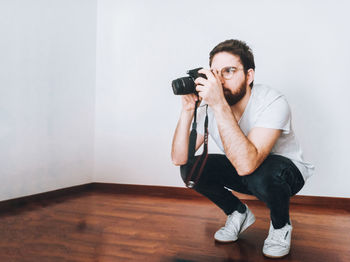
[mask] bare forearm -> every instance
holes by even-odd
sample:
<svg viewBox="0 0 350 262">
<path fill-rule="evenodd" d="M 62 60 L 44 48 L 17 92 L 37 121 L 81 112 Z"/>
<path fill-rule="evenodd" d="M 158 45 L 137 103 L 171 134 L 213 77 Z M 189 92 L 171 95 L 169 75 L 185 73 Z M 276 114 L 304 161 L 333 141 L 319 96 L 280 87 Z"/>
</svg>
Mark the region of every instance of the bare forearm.
<svg viewBox="0 0 350 262">
<path fill-rule="evenodd" d="M 251 173 L 256 167 L 256 162 L 258 153 L 256 148 L 253 143 L 251 143 L 241 130 L 236 119 L 227 103 L 214 108 L 214 112 L 218 127 L 220 135 L 224 148 L 226 155 L 237 171 L 241 175 L 247 175 Z"/>
<path fill-rule="evenodd" d="M 190 111 L 182 110 L 174 135 L 172 143 L 172 149 L 171 154 L 172 162 L 176 165 L 182 165 L 186 163 L 187 162 L 188 154 L 188 150 L 189 138 L 190 128 L 192 120 L 194 113 L 194 111 Z"/>
</svg>

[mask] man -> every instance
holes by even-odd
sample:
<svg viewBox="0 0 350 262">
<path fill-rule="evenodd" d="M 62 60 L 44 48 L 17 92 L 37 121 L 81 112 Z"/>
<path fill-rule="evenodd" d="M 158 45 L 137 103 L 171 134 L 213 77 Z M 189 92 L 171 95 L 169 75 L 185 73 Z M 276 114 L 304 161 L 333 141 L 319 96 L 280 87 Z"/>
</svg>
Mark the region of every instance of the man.
<svg viewBox="0 0 350 262">
<path fill-rule="evenodd" d="M 263 254 L 269 257 L 282 257 L 288 254 L 290 249 L 292 226 L 289 216 L 289 199 L 302 188 L 306 179 L 312 175 L 313 166 L 303 161 L 302 152 L 296 139 L 291 124 L 291 113 L 285 97 L 275 90 L 261 85 L 253 85 L 255 69 L 254 57 L 251 50 L 244 42 L 237 40 L 227 40 L 217 45 L 210 53 L 209 62 L 211 70 L 203 69 L 198 73 L 206 74 L 207 79 L 200 77 L 195 80 L 198 97 L 194 94 L 183 95 L 181 115 L 174 135 L 172 147 L 172 160 L 175 165 L 184 165 L 187 161 L 190 126 L 194 115 L 195 102 L 199 100 L 208 105 L 209 133 L 224 155 L 214 154 L 209 154 L 207 161 L 200 178 L 194 189 L 214 202 L 228 216 L 225 226 L 218 230 L 214 236 L 215 240 L 221 242 L 234 242 L 242 232 L 255 222 L 255 218 L 251 210 L 227 189 L 232 189 L 239 192 L 256 196 L 260 200 L 266 203 L 270 210 L 271 221 L 268 236 L 264 243 Z M 203 117 L 199 117 L 196 150 L 203 144 Z"/>
</svg>

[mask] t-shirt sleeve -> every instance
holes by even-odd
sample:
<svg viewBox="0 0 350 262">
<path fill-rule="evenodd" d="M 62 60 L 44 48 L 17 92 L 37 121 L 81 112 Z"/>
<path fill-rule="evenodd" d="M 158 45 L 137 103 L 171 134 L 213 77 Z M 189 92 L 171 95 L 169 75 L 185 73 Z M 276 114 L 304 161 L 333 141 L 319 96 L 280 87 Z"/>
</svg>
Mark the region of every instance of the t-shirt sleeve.
<svg viewBox="0 0 350 262">
<path fill-rule="evenodd" d="M 254 125 L 256 127 L 260 127 L 276 129 L 282 130 L 284 134 L 288 134 L 290 132 L 291 124 L 291 113 L 289 105 L 287 101 L 284 96 L 279 96 L 266 107 L 259 115 Z"/>
</svg>

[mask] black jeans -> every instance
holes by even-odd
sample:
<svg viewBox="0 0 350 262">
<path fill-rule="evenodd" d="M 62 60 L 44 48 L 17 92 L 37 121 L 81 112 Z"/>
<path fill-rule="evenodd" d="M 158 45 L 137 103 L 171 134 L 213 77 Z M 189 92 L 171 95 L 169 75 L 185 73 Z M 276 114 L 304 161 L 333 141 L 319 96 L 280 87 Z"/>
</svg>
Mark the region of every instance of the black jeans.
<svg viewBox="0 0 350 262">
<path fill-rule="evenodd" d="M 215 154 L 209 154 L 208 159 L 200 179 L 194 188 L 198 192 L 208 198 L 224 211 L 228 215 L 238 209 L 244 210 L 243 203 L 226 188 L 232 189 L 238 192 L 255 196 L 266 204 L 270 210 L 271 221 L 275 229 L 282 228 L 289 220 L 289 198 L 301 190 L 304 184 L 304 180 L 301 173 L 291 160 L 285 157 L 278 155 L 269 155 L 259 167 L 254 172 L 249 175 L 243 176 L 239 176 L 237 172 L 231 163 L 225 155 Z"/>
</svg>

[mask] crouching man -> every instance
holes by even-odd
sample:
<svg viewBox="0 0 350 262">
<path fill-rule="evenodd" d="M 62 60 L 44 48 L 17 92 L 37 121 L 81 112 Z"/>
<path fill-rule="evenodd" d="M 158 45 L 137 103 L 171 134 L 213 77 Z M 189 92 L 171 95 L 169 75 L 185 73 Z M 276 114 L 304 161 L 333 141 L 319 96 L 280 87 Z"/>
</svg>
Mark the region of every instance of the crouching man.
<svg viewBox="0 0 350 262">
<path fill-rule="evenodd" d="M 194 189 L 215 203 L 228 216 L 225 226 L 218 230 L 214 236 L 215 240 L 221 242 L 231 242 L 236 241 L 240 234 L 255 222 L 255 217 L 247 205 L 242 203 L 229 189 L 246 194 L 253 195 L 265 203 L 270 210 L 270 228 L 262 250 L 264 255 L 270 257 L 283 257 L 289 253 L 291 242 L 292 225 L 289 215 L 289 201 L 291 197 L 301 190 L 307 178 L 311 176 L 314 168 L 303 160 L 302 152 L 292 128 L 290 109 L 285 97 L 275 90 L 263 85 L 253 85 L 255 69 L 254 57 L 251 50 L 244 42 L 237 40 L 228 40 L 219 44 L 210 52 L 209 59 L 210 70 L 202 69 L 199 73 L 203 74 L 208 78 L 198 77 L 195 81 L 198 95 L 190 94 L 182 96 L 182 111 L 174 135 L 171 154 L 173 163 L 177 165 L 183 165 L 187 163 L 190 127 L 194 114 L 195 104 L 197 100 L 208 105 L 209 134 L 224 154 L 209 154 L 200 178 Z M 196 150 L 203 144 L 204 138 L 203 122 L 204 118 L 199 111 L 198 122 L 198 134 L 196 144 Z"/>
</svg>

